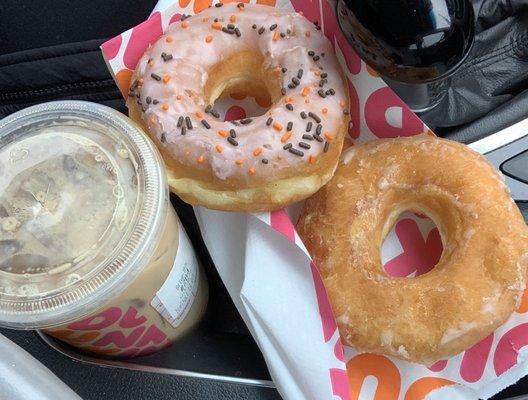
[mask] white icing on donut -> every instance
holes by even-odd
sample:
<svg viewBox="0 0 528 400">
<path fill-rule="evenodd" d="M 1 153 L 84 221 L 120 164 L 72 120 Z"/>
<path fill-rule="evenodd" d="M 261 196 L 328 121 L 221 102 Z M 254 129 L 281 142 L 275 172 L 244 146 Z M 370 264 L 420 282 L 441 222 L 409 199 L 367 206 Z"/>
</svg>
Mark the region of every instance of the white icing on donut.
<svg viewBox="0 0 528 400">
<path fill-rule="evenodd" d="M 343 112 L 348 109 L 347 97 L 338 63 L 330 43 L 315 26 L 301 15 L 267 6 L 246 4 L 242 9 L 233 3 L 219 8 L 213 7 L 185 20 L 171 25 L 165 34 L 146 53 L 138 63 L 136 75 L 140 82 L 135 92 L 144 110 L 141 117 L 174 159 L 183 164 L 212 170 L 215 176 L 221 179 L 233 177 L 270 177 L 270 168 L 295 170 L 297 166 L 316 161 L 323 151 L 327 141 L 331 144 L 343 122 Z M 257 50 L 264 56 L 264 65 L 268 68 L 287 68 L 286 72 L 280 74 L 286 95 L 271 106 L 270 110 L 247 125 L 236 126 L 229 122 L 221 121 L 205 111 L 204 88 L 208 79 L 208 69 L 231 55 L 244 49 Z M 318 124 L 312 117 L 301 118 L 300 111 L 315 113 L 321 120 L 321 141 L 303 139 L 303 135 L 314 135 Z M 231 22 L 240 31 L 241 37 L 212 28 L 215 18 L 225 27 Z M 190 118 L 193 128 L 182 135 L 178 121 L 181 116 Z M 335 94 L 322 97 L 318 94 L 322 74 L 327 74 L 323 90 L 334 90 Z M 218 132 L 236 130 L 236 147 Z M 287 88 L 300 69 L 304 70 L 299 85 L 294 88 Z M 282 148 L 289 143 L 304 155 L 300 156 Z M 293 123 L 290 139 L 286 139 L 288 121 Z M 286 109 L 286 99 L 294 107 L 293 111 Z M 299 147 L 300 141 L 309 145 L 310 149 Z M 274 119 L 272 125 L 265 124 L 270 116 Z M 306 132 L 308 122 L 312 123 L 312 131 Z M 201 124 L 206 121 L 210 129 Z M 269 30 L 276 23 L 276 29 Z M 265 31 L 259 34 L 261 26 Z"/>
</svg>

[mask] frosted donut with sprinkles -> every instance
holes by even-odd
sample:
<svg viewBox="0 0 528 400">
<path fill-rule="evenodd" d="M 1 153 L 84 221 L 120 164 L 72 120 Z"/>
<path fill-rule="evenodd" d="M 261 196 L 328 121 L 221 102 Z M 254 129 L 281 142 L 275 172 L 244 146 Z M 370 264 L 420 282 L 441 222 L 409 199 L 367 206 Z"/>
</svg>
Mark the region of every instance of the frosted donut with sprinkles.
<svg viewBox="0 0 528 400">
<path fill-rule="evenodd" d="M 322 34 L 317 26 L 299 14 L 267 6 L 231 3 L 226 5 L 213 7 L 171 25 L 162 37 L 148 49 L 139 62 L 131 82 L 127 104 L 132 118 L 141 124 L 158 146 L 166 163 L 171 189 L 187 202 L 221 210 L 260 211 L 277 209 L 310 196 L 330 179 L 336 167 L 348 124 L 348 97 L 342 73 L 330 42 Z M 255 97 L 269 96 L 272 106 L 263 115 L 229 122 L 223 121 L 213 105 L 218 98 L 244 92 Z"/>
</svg>

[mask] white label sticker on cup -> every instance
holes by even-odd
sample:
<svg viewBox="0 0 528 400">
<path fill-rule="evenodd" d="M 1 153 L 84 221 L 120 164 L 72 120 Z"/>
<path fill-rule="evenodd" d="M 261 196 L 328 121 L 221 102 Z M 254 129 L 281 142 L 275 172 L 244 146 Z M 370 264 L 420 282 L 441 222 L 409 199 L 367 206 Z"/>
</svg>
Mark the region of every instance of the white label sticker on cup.
<svg viewBox="0 0 528 400">
<path fill-rule="evenodd" d="M 197 293 L 199 272 L 199 264 L 189 239 L 181 224 L 179 224 L 179 244 L 175 260 L 172 269 L 162 287 L 160 288 L 151 302 L 152 306 L 175 328 L 180 325 L 186 316 L 194 302 Z"/>
</svg>

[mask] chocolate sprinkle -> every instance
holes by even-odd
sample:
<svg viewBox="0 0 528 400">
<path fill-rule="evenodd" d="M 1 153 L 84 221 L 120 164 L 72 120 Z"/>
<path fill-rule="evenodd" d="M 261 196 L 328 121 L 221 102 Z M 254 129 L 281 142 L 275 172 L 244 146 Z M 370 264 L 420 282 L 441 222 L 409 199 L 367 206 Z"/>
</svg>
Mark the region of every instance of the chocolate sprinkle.
<svg viewBox="0 0 528 400">
<path fill-rule="evenodd" d="M 246 125 L 251 123 L 253 120 L 250 118 L 245 118 L 247 119 L 243 119 L 239 121 L 242 125 Z"/>
<path fill-rule="evenodd" d="M 282 73 L 283 73 L 287 72 L 287 68 L 283 67 L 281 69 Z"/>
<path fill-rule="evenodd" d="M 150 96 L 147 96 L 146 98 L 146 102 L 147 104 L 151 104 L 152 100 Z"/>
<path fill-rule="evenodd" d="M 192 122 L 189 116 L 186 116 L 185 118 L 185 122 L 188 129 L 190 130 L 194 129 L 193 128 Z"/>
<path fill-rule="evenodd" d="M 178 119 L 177 123 L 177 127 L 180 128 L 182 125 L 184 121 L 184 117 L 182 116 L 181 115 Z"/>
<path fill-rule="evenodd" d="M 238 142 L 233 138 L 232 137 L 228 137 L 227 140 L 230 144 L 234 146 L 238 146 Z"/>
<path fill-rule="evenodd" d="M 161 137 L 160 139 L 162 143 L 165 143 L 166 141 L 166 135 L 167 134 L 163 133 L 162 132 Z"/>
<path fill-rule="evenodd" d="M 287 35 L 283 32 L 281 32 L 280 35 L 281 38 L 283 38 Z"/>
<path fill-rule="evenodd" d="M 272 31 L 276 29 L 277 28 L 277 24 L 272 24 L 269 29 L 271 30 L 269 31 Z"/>
<path fill-rule="evenodd" d="M 214 5 L 216 6 L 214 7 L 218 7 L 216 8 L 221 7 L 224 5 L 222 3 L 218 3 Z"/>
<path fill-rule="evenodd" d="M 317 55 L 313 57 L 313 61 L 317 62 L 318 61 L 320 60 L 320 56 Z"/>
<path fill-rule="evenodd" d="M 325 98 L 326 96 L 326 95 L 323 89 L 319 89 L 321 90 L 318 90 L 318 93 L 320 97 Z"/>
<path fill-rule="evenodd" d="M 235 28 L 235 33 L 237 37 L 241 37 L 241 32 L 239 28 L 237 28 L 239 27 Z"/>
<path fill-rule="evenodd" d="M 313 124 L 311 121 L 309 123 L 308 121 L 306 128 L 306 132 L 310 132 L 312 128 Z"/>
<path fill-rule="evenodd" d="M 271 117 L 269 117 L 266 122 L 266 125 L 269 126 L 272 124 L 273 120 L 273 118 Z"/>
<path fill-rule="evenodd" d="M 293 122 L 291 121 L 287 123 L 287 127 L 286 129 L 287 131 L 291 131 L 293 127 Z"/>
<path fill-rule="evenodd" d="M 303 69 L 299 69 L 297 74 L 297 78 L 300 79 L 302 79 L 303 73 Z"/>
<path fill-rule="evenodd" d="M 133 91 L 129 91 L 128 96 L 131 97 L 135 97 L 135 92 Z"/>
<path fill-rule="evenodd" d="M 304 155 L 305 154 L 301 151 L 297 149 L 291 148 L 289 148 L 288 151 L 293 154 L 298 156 L 303 157 Z"/>
<path fill-rule="evenodd" d="M 234 129 L 230 129 L 229 134 L 230 132 L 230 137 L 235 138 L 237 137 L 235 136 L 237 136 L 235 131 Z"/>
<path fill-rule="evenodd" d="M 299 147 L 306 149 L 310 149 L 312 147 L 307 143 L 304 142 L 300 142 L 298 143 Z"/>
<path fill-rule="evenodd" d="M 265 159 L 263 159 L 260 161 L 264 164 L 268 164 L 268 160 L 264 158 Z"/>
<path fill-rule="evenodd" d="M 152 103 L 155 105 L 159 104 L 159 100 L 155 99 L 154 99 Z"/>
<path fill-rule="evenodd" d="M 313 137 L 315 139 L 319 142 L 323 142 L 323 138 L 320 136 L 316 134 L 314 134 Z"/>
<path fill-rule="evenodd" d="M 154 73 L 153 74 L 152 72 L 151 77 L 157 81 L 161 81 L 162 78 L 158 75 Z"/>
<path fill-rule="evenodd" d="M 289 83 L 291 84 L 288 84 L 288 88 L 292 89 L 296 87 L 297 86 L 293 83 Z"/>
<path fill-rule="evenodd" d="M 308 50 L 308 55 L 312 57 L 315 55 L 315 52 L 311 50 L 309 52 Z"/>
<path fill-rule="evenodd" d="M 256 29 L 257 27 L 256 23 L 255 25 L 254 23 L 252 26 L 252 29 Z"/>
<path fill-rule="evenodd" d="M 168 54 L 164 52 L 160 54 L 162 55 L 161 56 L 165 63 L 166 62 L 167 62 L 173 59 L 173 55 L 172 54 Z"/>
<path fill-rule="evenodd" d="M 302 119 L 306 119 L 307 117 L 307 115 L 305 111 L 302 111 L 300 114 L 300 115 Z"/>
<path fill-rule="evenodd" d="M 349 110 L 345 109 L 344 108 L 343 113 L 344 115 L 348 115 L 350 113 Z"/>
<path fill-rule="evenodd" d="M 321 121 L 320 117 L 314 113 L 313 112 L 309 112 L 308 115 L 318 123 L 322 122 Z"/>
<path fill-rule="evenodd" d="M 202 120 L 201 121 L 202 124 L 205 128 L 210 129 L 211 127 L 211 125 L 204 119 Z"/>
<path fill-rule="evenodd" d="M 212 105 L 210 104 L 208 104 L 205 108 L 205 113 L 210 113 L 212 109 Z"/>
<path fill-rule="evenodd" d="M 326 152 L 328 151 L 330 144 L 327 140 L 324 145 L 323 151 Z"/>
<path fill-rule="evenodd" d="M 328 91 L 330 95 L 335 95 L 335 90 L 332 88 L 327 91 L 327 93 Z"/>
<path fill-rule="evenodd" d="M 328 89 L 325 93 L 325 95 L 332 95 L 332 89 Z"/>
<path fill-rule="evenodd" d="M 284 151 L 285 150 L 289 150 L 288 149 L 292 148 L 293 144 L 292 146 L 292 143 L 287 143 L 287 144 L 283 146 Z"/>
<path fill-rule="evenodd" d="M 286 32 L 288 35 L 291 34 L 291 30 L 289 29 L 288 28 Z"/>
<path fill-rule="evenodd" d="M 225 27 L 222 27 L 222 32 L 230 34 L 234 34 L 234 31 L 229 29 Z"/>
<path fill-rule="evenodd" d="M 328 77 L 328 74 L 326 73 L 321 73 L 321 78 L 323 78 L 323 79 Z"/>
<path fill-rule="evenodd" d="M 294 109 L 293 105 L 291 103 L 287 103 L 286 106 L 286 107 L 289 111 L 293 111 Z"/>
<path fill-rule="evenodd" d="M 327 79 L 321 79 L 319 83 L 319 87 L 322 87 L 328 82 Z"/>
<path fill-rule="evenodd" d="M 227 28 L 231 30 L 234 30 L 235 29 L 235 25 L 231 23 L 229 23 L 228 25 L 227 23 Z"/>
<path fill-rule="evenodd" d="M 244 3 L 238 3 L 237 6 L 239 9 L 244 8 Z"/>
<path fill-rule="evenodd" d="M 181 128 L 181 135 L 185 135 L 187 130 L 186 126 L 184 124 Z"/>
<path fill-rule="evenodd" d="M 312 135 L 307 134 L 303 134 L 302 138 L 306 140 L 308 140 L 312 141 L 314 139 Z"/>
<path fill-rule="evenodd" d="M 297 87 L 300 83 L 300 80 L 296 77 L 294 77 L 293 76 L 292 81 Z"/>
<path fill-rule="evenodd" d="M 259 28 L 258 33 L 259 35 L 263 33 L 265 30 L 265 29 L 266 28 L 263 27 Z"/>
<path fill-rule="evenodd" d="M 211 116 L 212 114 L 215 118 L 219 118 L 220 116 L 220 114 L 214 109 L 211 110 Z"/>
<path fill-rule="evenodd" d="M 136 78 L 136 81 L 135 79 L 130 88 L 130 90 L 134 91 L 132 90 L 134 90 L 138 87 L 139 83 L 139 82 Z"/>
<path fill-rule="evenodd" d="M 284 95 L 286 94 L 286 89 L 285 88 L 281 88 L 281 94 Z"/>
<path fill-rule="evenodd" d="M 316 133 L 317 135 L 321 135 L 322 131 L 322 125 L 320 124 L 318 124 L 316 128 Z"/>
</svg>

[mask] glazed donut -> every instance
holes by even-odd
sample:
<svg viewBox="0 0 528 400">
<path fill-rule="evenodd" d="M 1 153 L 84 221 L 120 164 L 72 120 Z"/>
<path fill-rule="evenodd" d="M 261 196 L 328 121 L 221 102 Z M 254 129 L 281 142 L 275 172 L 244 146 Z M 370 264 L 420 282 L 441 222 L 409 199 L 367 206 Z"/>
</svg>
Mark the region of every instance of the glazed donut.
<svg viewBox="0 0 528 400">
<path fill-rule="evenodd" d="M 197 15 L 171 25 L 166 33 L 147 51 L 138 64 L 131 84 L 128 103 L 131 118 L 141 123 L 160 149 L 169 171 L 169 182 L 172 189 L 187 202 L 221 210 L 255 211 L 276 209 L 309 196 L 329 180 L 337 164 L 348 122 L 348 96 L 337 60 L 330 43 L 313 24 L 300 15 L 268 6 L 233 3 L 208 9 Z M 244 92 L 258 96 L 269 95 L 273 105 L 264 115 L 230 122 L 221 121 L 213 103 L 219 98 L 237 92 Z"/>
<path fill-rule="evenodd" d="M 523 292 L 528 261 L 528 229 L 499 174 L 481 155 L 456 142 L 420 135 L 420 137 L 379 140 L 351 148 L 344 152 L 334 176 L 326 186 L 307 201 L 297 226 L 298 232 L 322 275 L 342 337 L 346 343 L 363 351 L 389 355 L 425 364 L 457 354 L 483 339 L 505 321 L 516 308 Z M 413 278 L 396 278 L 385 274 L 380 257 L 380 246 L 398 217 L 407 210 L 423 213 L 432 218 L 441 233 L 444 251 L 437 265 L 429 272 Z"/>
</svg>

